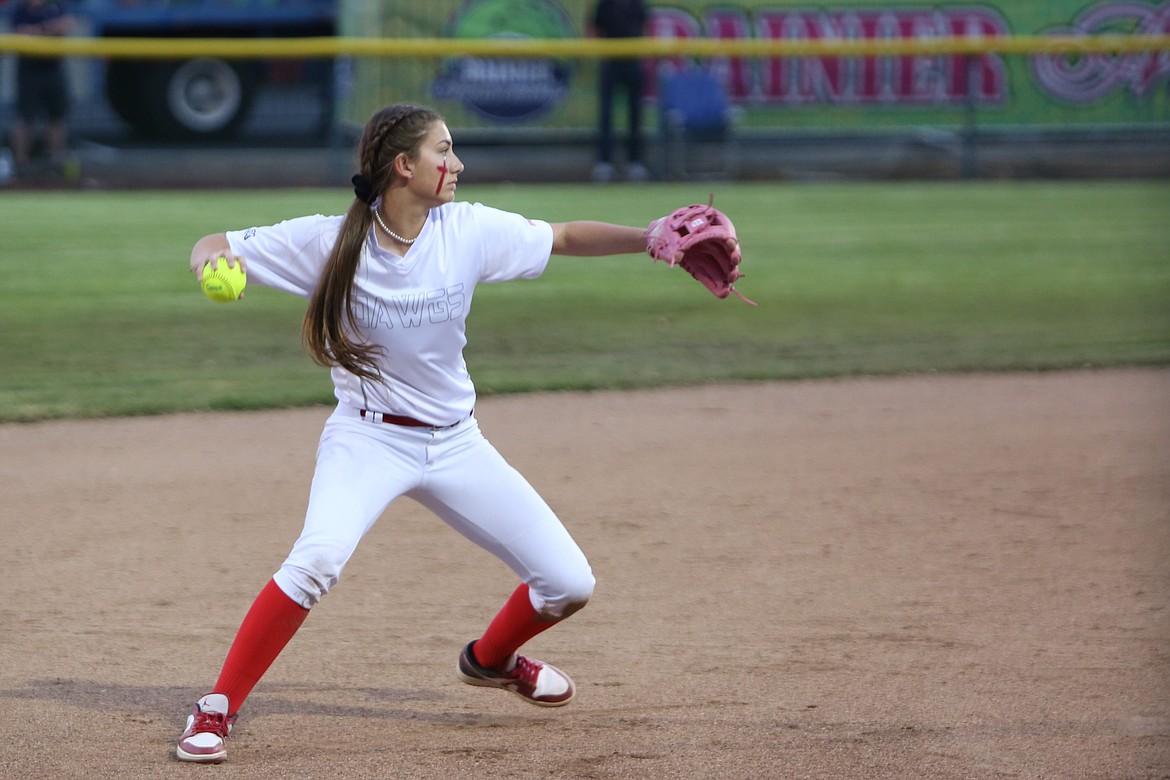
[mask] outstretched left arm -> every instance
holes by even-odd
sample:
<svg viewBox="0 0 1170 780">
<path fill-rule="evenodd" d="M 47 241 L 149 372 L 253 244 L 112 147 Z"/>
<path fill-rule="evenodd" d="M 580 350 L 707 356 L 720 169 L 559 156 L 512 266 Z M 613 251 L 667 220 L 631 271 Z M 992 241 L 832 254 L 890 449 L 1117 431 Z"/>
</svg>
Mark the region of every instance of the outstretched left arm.
<svg viewBox="0 0 1170 780">
<path fill-rule="evenodd" d="M 552 253 L 557 255 L 576 256 L 602 256 L 624 254 L 637 254 L 646 252 L 647 247 L 644 229 L 594 221 L 574 221 L 562 223 L 552 223 L 553 235 Z"/>
</svg>

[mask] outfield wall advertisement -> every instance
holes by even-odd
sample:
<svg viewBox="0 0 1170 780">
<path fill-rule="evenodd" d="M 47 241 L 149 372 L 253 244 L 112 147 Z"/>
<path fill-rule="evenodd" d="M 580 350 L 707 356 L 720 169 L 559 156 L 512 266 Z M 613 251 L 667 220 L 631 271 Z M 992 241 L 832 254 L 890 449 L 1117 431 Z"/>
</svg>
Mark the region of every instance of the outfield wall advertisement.
<svg viewBox="0 0 1170 780">
<path fill-rule="evenodd" d="M 710 57 L 697 63 L 716 72 L 748 126 L 792 128 L 874 128 L 913 125 L 958 125 L 973 115 L 982 126 L 1089 126 L 1112 127 L 1170 126 L 1170 51 L 1118 54 L 938 54 L 902 56 Z M 680 0 L 651 6 L 648 37 L 812 41 L 914 39 L 949 37 L 988 39 L 1016 35 L 1170 34 L 1170 3 L 1115 0 L 977 3 L 853 2 L 817 5 L 779 0 L 735 0 L 717 3 Z M 345 113 L 356 118 L 389 101 L 408 100 L 433 104 L 460 127 L 591 128 L 596 114 L 596 60 L 450 58 L 440 61 L 358 60 Z M 591 3 L 586 0 L 477 0 L 400 3 L 392 13 L 355 0 L 355 10 L 346 11 L 342 34 L 460 38 L 499 37 L 554 39 L 583 37 Z M 659 74 L 695 63 L 688 57 L 643 60 L 647 74 L 645 99 L 652 106 Z"/>
</svg>

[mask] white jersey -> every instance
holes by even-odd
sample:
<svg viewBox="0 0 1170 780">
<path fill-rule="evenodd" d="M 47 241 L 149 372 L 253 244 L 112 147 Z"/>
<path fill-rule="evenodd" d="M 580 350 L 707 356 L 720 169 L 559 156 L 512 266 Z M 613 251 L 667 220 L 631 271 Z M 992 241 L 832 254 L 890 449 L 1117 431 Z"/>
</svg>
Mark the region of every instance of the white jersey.
<svg viewBox="0 0 1170 780">
<path fill-rule="evenodd" d="M 352 292 L 357 342 L 376 345 L 383 351 L 377 362 L 382 381 L 363 380 L 336 365 L 331 372 L 338 400 L 354 408 L 404 415 L 436 425 L 450 425 L 470 415 L 477 397 L 462 354 L 466 343 L 466 322 L 477 283 L 538 278 L 549 262 L 553 237 L 551 225 L 478 204 L 455 202 L 433 208 L 416 241 L 402 258 L 379 247 L 372 229 L 364 245 Z M 245 258 L 250 282 L 310 298 L 342 225 L 343 217 L 317 215 L 293 219 L 271 226 L 226 233 L 233 254 Z"/>
</svg>

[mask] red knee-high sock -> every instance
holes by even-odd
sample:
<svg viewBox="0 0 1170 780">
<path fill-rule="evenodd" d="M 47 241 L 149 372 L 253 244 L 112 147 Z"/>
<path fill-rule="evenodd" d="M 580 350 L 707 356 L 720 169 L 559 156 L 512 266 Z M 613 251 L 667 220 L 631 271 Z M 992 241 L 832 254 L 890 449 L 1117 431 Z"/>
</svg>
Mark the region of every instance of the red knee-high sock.
<svg viewBox="0 0 1170 780">
<path fill-rule="evenodd" d="M 233 712 L 238 712 L 245 699 L 304 621 L 309 612 L 282 592 L 274 581 L 270 580 L 257 597 L 245 617 L 230 648 L 214 690 L 227 696 Z"/>
<path fill-rule="evenodd" d="M 522 583 L 513 593 L 482 636 L 473 646 L 473 652 L 479 664 L 489 669 L 501 666 L 521 646 L 531 638 L 555 625 L 559 621 L 542 619 L 531 605 L 528 585 Z"/>
</svg>

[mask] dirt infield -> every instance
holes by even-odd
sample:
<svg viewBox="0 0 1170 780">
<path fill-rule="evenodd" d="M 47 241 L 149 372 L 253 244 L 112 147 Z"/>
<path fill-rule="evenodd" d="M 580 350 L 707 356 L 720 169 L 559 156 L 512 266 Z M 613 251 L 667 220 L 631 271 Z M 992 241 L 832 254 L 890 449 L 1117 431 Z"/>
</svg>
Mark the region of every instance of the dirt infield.
<svg viewBox="0 0 1170 780">
<path fill-rule="evenodd" d="M 1095 778 L 1170 778 L 1170 369 L 1015 375 L 945 376 L 743 385 L 625 393 L 557 394 L 485 399 L 477 410 L 484 432 L 556 507 L 589 556 L 600 584 L 589 608 L 528 646 L 577 678 L 579 699 L 563 711 L 535 709 L 506 694 L 460 685 L 452 675 L 459 647 L 478 633 L 515 584 L 509 571 L 408 500 L 396 503 L 367 537 L 338 586 L 313 614 L 245 706 L 226 764 L 213 768 L 178 764 L 170 755 L 190 702 L 211 684 L 246 607 L 280 562 L 299 530 L 317 436 L 328 409 L 0 425 L 3 603 L 0 610 L 0 774 L 6 778 Z"/>
</svg>

